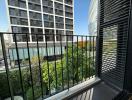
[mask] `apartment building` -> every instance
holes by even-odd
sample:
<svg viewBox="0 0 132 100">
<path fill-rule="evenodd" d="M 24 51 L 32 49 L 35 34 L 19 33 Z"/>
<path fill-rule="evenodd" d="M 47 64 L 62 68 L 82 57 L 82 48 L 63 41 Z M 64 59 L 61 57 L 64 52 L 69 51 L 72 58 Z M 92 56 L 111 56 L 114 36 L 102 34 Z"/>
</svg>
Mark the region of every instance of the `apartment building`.
<svg viewBox="0 0 132 100">
<path fill-rule="evenodd" d="M 98 5 L 98 0 L 90 0 L 90 3 L 88 15 L 88 24 L 89 22 L 88 27 L 89 31 L 89 35 L 97 35 L 97 19 Z"/>
<path fill-rule="evenodd" d="M 56 44 L 59 43 L 60 39 L 60 37 L 55 35 L 47 35 L 49 34 L 53 34 L 72 35 L 74 32 L 74 8 L 74 1 L 72 0 L 7 0 L 7 8 L 8 18 L 10 25 L 10 32 L 17 33 L 29 33 L 29 43 L 33 45 L 34 44 L 36 43 L 36 35 L 33 34 L 35 33 L 42 34 L 46 34 L 41 36 L 39 34 L 38 39 L 39 43 L 45 43 L 46 40 L 48 43 L 52 43 L 54 39 Z M 26 37 L 25 34 L 19 34 L 21 35 L 17 35 L 17 42 L 18 40 L 21 47 L 19 50 L 21 59 L 27 58 L 27 53 L 23 53 L 28 51 L 24 47 L 24 45 L 26 41 Z M 15 41 L 12 34 L 11 37 L 11 49 L 9 50 L 10 58 L 11 59 L 17 59 L 15 52 L 14 41 Z M 48 48 L 49 56 L 52 56 L 54 51 L 53 46 L 49 46 Z M 45 45 L 38 49 L 40 49 L 40 53 L 44 53 L 41 55 L 46 56 L 45 49 Z M 36 48 L 34 47 L 32 47 L 30 51 L 32 55 L 32 56 L 36 54 Z M 55 48 L 56 50 L 56 55 L 59 55 L 61 50 L 60 51 L 60 47 L 59 46 Z M 62 39 L 63 42 L 65 42 L 67 37 L 63 36 Z M 72 38 L 69 37 L 68 40 L 70 41 Z"/>
</svg>

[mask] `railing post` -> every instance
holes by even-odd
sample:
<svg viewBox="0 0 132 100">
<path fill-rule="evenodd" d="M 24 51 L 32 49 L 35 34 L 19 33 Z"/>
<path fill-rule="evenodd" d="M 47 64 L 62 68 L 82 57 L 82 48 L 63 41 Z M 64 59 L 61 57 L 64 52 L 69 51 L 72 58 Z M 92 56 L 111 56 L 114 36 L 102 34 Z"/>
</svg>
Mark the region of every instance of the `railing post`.
<svg viewBox="0 0 132 100">
<path fill-rule="evenodd" d="M 11 84 L 9 76 L 9 71 L 7 58 L 6 51 L 5 43 L 3 33 L 0 33 L 1 42 L 3 55 L 4 61 L 6 72 L 8 85 L 11 98 L 11 100 L 14 100 L 14 98 Z"/>
</svg>

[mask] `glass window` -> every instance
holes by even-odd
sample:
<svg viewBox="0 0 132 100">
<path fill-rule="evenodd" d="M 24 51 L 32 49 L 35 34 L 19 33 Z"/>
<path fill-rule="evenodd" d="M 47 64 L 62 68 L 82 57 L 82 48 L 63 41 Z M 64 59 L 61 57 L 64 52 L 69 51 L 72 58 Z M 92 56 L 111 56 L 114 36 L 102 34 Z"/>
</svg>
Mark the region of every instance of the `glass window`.
<svg viewBox="0 0 132 100">
<path fill-rule="evenodd" d="M 52 7 L 53 9 L 53 1 L 49 0 L 42 0 L 43 2 L 43 6 Z"/>
<path fill-rule="evenodd" d="M 16 7 L 26 8 L 26 1 L 22 0 L 8 0 L 8 4 L 12 6 L 18 6 Z"/>
<path fill-rule="evenodd" d="M 31 26 L 35 26 L 42 27 L 42 21 L 35 20 L 31 19 L 30 21 L 31 23 L 30 24 Z"/>
<path fill-rule="evenodd" d="M 44 14 L 44 21 L 54 22 L 54 19 L 52 15 L 48 15 Z"/>
<path fill-rule="evenodd" d="M 73 25 L 73 19 L 67 19 L 66 17 L 65 21 L 67 25 L 68 24 Z"/>
<path fill-rule="evenodd" d="M 63 29 L 64 27 L 64 18 L 62 17 L 56 17 L 58 16 L 55 17 L 56 23 L 56 28 L 59 28 Z"/>
<path fill-rule="evenodd" d="M 41 11 L 41 6 L 36 4 L 29 3 L 29 9 L 34 10 Z"/>
<path fill-rule="evenodd" d="M 63 10 L 63 4 L 62 4 L 55 2 L 55 9 Z"/>
<path fill-rule="evenodd" d="M 70 35 L 67 37 L 68 41 L 72 41 L 73 40 L 73 36 L 71 35 L 73 35 L 73 31 L 66 31 L 66 35 Z"/>
<path fill-rule="evenodd" d="M 14 17 L 11 17 L 11 24 L 16 24 L 17 26 L 18 23 L 18 19 Z"/>
<path fill-rule="evenodd" d="M 68 17 L 73 18 L 73 13 L 67 12 L 65 12 L 65 16 Z"/>
<path fill-rule="evenodd" d="M 69 6 L 65 6 L 65 10 L 66 12 L 70 12 L 73 13 L 73 8 Z"/>
<path fill-rule="evenodd" d="M 55 9 L 55 13 L 56 15 L 60 15 L 63 16 L 63 10 Z"/>
<path fill-rule="evenodd" d="M 49 21 L 48 15 L 44 14 L 44 21 Z"/>
<path fill-rule="evenodd" d="M 71 5 L 73 4 L 73 0 L 65 0 L 65 3 Z"/>
<path fill-rule="evenodd" d="M 45 20 L 44 25 L 45 27 L 54 28 L 54 22 L 46 22 Z"/>
<path fill-rule="evenodd" d="M 59 41 L 65 41 L 64 31 L 62 30 L 56 30 L 56 40 Z"/>
<path fill-rule="evenodd" d="M 53 14 L 53 8 L 48 7 L 44 6 L 43 9 L 44 12 Z"/>
<path fill-rule="evenodd" d="M 42 20 L 42 17 L 40 13 L 36 13 L 36 18 Z"/>
<path fill-rule="evenodd" d="M 39 5 L 35 5 L 35 9 L 33 10 L 41 11 L 41 6 Z"/>
<path fill-rule="evenodd" d="M 19 2 L 19 7 L 24 8 L 26 8 L 26 2 L 20 1 Z"/>
<path fill-rule="evenodd" d="M 49 29 L 45 29 L 45 35 L 46 33 L 45 37 L 46 41 L 53 41 L 55 38 L 53 34 L 54 34 L 54 30 Z"/>
<path fill-rule="evenodd" d="M 57 17 L 56 15 L 55 19 L 57 23 L 64 23 L 64 18 L 62 17 Z"/>
<path fill-rule="evenodd" d="M 38 39 L 38 41 L 43 41 L 43 35 L 40 34 L 43 34 L 43 30 L 39 28 L 31 28 L 32 40 L 33 41 L 37 41 L 37 37 Z M 36 35 L 37 34 L 39 35 Z"/>
<path fill-rule="evenodd" d="M 56 23 L 56 28 L 64 29 L 64 24 L 62 23 Z"/>
<path fill-rule="evenodd" d="M 21 18 L 20 20 L 20 24 L 23 25 L 28 25 L 28 20 L 26 19 Z"/>
<path fill-rule="evenodd" d="M 8 0 L 8 4 L 12 6 L 15 6 L 17 1 L 18 0 Z"/>
<path fill-rule="evenodd" d="M 29 33 L 29 29 L 25 27 L 14 27 L 13 25 L 12 30 L 13 33 L 20 33 L 20 34 L 18 34 L 16 35 L 16 40 L 17 40 L 17 42 L 26 42 L 27 41 L 27 38 L 28 38 L 28 41 L 29 41 L 29 36 L 28 37 L 26 37 L 26 34 L 24 34 L 24 33 Z M 13 36 L 13 40 L 15 42 L 15 37 Z M 21 34 L 21 33 L 23 33 Z"/>
<path fill-rule="evenodd" d="M 28 3 L 29 9 L 33 9 L 33 4 L 32 3 Z"/>
<path fill-rule="evenodd" d="M 71 29 L 72 30 L 73 29 L 73 25 L 67 25 L 66 23 L 66 29 Z"/>
<path fill-rule="evenodd" d="M 18 15 L 16 9 L 12 8 L 9 8 L 9 11 L 10 15 L 17 16 Z"/>
<path fill-rule="evenodd" d="M 21 10 L 19 10 L 19 13 L 21 17 L 27 17 L 27 11 Z"/>
<path fill-rule="evenodd" d="M 29 14 L 30 18 L 37 19 L 38 20 L 42 20 L 42 17 L 40 13 L 31 12 L 30 10 Z"/>
<path fill-rule="evenodd" d="M 22 31 L 20 31 L 19 27 L 12 27 L 12 32 L 15 33 L 20 33 Z"/>
</svg>

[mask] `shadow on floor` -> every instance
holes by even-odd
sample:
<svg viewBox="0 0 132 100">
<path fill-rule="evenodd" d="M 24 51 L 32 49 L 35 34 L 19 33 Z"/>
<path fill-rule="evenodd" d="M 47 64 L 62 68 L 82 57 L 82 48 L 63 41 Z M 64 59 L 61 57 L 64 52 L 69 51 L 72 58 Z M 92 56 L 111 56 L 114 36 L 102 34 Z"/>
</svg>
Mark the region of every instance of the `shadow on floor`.
<svg viewBox="0 0 132 100">
<path fill-rule="evenodd" d="M 107 85 L 103 82 L 99 84 L 88 90 L 83 92 L 84 93 L 80 93 L 80 94 L 75 96 L 70 99 L 71 100 L 112 100 L 118 93 L 119 92 L 115 90 Z"/>
</svg>

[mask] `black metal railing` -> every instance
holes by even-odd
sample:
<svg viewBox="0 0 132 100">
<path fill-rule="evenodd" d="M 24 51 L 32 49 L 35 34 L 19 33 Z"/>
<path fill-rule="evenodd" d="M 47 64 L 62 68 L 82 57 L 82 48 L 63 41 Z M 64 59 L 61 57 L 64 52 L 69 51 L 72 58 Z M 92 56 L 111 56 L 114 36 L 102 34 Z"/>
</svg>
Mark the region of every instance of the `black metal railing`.
<svg viewBox="0 0 132 100">
<path fill-rule="evenodd" d="M 3 58 L 4 62 L 3 69 L 1 67 L 0 76 L 0 86 L 2 86 L 2 88 L 0 88 L 0 98 L 3 99 L 9 97 L 13 100 L 15 95 L 16 96 L 20 96 L 26 100 L 30 100 L 46 98 L 57 93 L 74 86 L 89 79 L 94 77 L 95 75 L 95 64 L 96 42 L 96 36 L 88 36 L 76 35 L 44 34 L 34 34 L 33 32 L 32 36 L 27 33 L 6 33 L 6 35 L 12 35 L 13 37 L 13 41 L 11 42 L 5 40 L 4 37 L 5 33 L 1 33 L 0 35 L 2 50 Z M 51 36 L 53 40 L 52 41 L 48 41 L 48 40 L 50 36 Z M 36 42 L 31 42 L 32 39 L 36 40 Z M 57 36 L 59 39 L 59 41 L 57 41 Z"/>
</svg>

